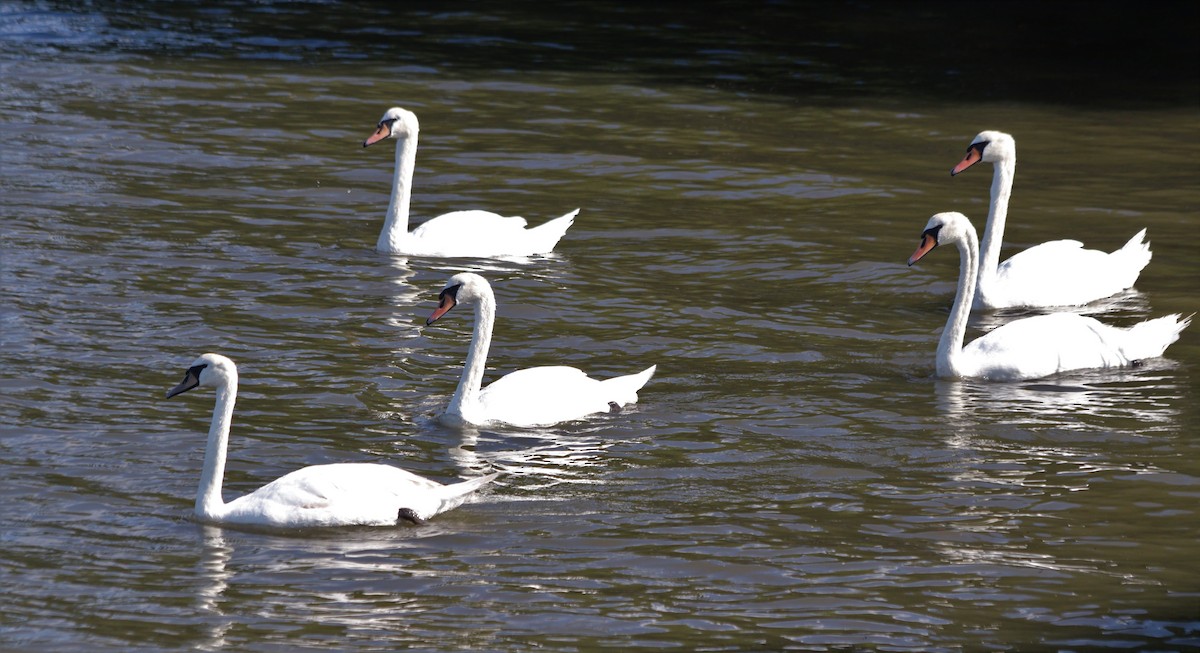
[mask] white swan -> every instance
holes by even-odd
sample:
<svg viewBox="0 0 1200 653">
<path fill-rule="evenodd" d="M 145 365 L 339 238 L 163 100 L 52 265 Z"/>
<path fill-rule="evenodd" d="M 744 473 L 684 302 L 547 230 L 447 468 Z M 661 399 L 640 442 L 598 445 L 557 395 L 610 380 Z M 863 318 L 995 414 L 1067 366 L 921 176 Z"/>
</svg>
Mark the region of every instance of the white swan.
<svg viewBox="0 0 1200 653">
<path fill-rule="evenodd" d="M 547 426 L 617 409 L 638 399 L 637 392 L 654 374 L 656 365 L 639 373 L 602 380 L 590 378 L 582 370 L 565 366 L 545 366 L 519 370 L 506 375 L 481 389 L 494 321 L 496 304 L 492 289 L 484 278 L 473 272 L 453 275 L 439 295 L 439 305 L 425 323 L 432 324 L 459 303 L 475 305 L 475 324 L 470 347 L 458 386 L 441 420 L 457 425 L 478 425 L 500 423 L 523 427 Z"/>
<path fill-rule="evenodd" d="M 181 383 L 167 393 L 167 399 L 200 386 L 216 387 L 216 400 L 195 507 L 195 517 L 207 522 L 292 528 L 361 525 L 394 525 L 403 520 L 418 523 L 462 504 L 470 494 L 496 478 L 493 474 L 446 486 L 389 465 L 365 463 L 350 463 L 309 466 L 287 474 L 251 493 L 225 503 L 222 497 L 222 483 L 230 427 L 237 389 L 238 374 L 234 362 L 222 355 L 207 353 L 195 360 Z"/>
<path fill-rule="evenodd" d="M 410 233 L 408 227 L 412 177 L 415 169 L 419 125 L 416 114 L 395 106 L 385 113 L 374 132 L 363 143 L 364 148 L 387 138 L 397 138 L 396 157 L 392 192 L 385 221 L 377 243 L 378 251 L 401 255 L 440 257 L 471 257 L 526 256 L 550 253 L 572 223 L 579 209 L 531 229 L 526 229 L 526 219 L 519 217 L 507 217 L 481 210 L 454 211 L 428 220 Z"/>
<path fill-rule="evenodd" d="M 982 254 L 973 308 L 978 309 L 1080 305 L 1115 294 L 1134 285 L 1142 270 L 1151 260 L 1149 244 L 1144 241 L 1146 230 L 1142 229 L 1121 248 L 1111 253 L 1085 248 L 1078 240 L 1059 240 L 1046 242 L 1022 251 L 1000 264 L 999 259 L 1016 164 L 1016 146 L 1012 135 L 997 131 L 983 131 L 973 139 L 963 160 L 951 170 L 952 177 L 981 161 L 995 164 L 989 211 L 981 245 Z"/>
<path fill-rule="evenodd" d="M 1104 324 L 1095 319 L 1072 313 L 1057 313 L 1020 319 L 1005 324 L 963 346 L 973 296 L 979 256 L 976 232 L 968 219 L 959 212 L 935 214 L 928 222 L 919 247 L 907 261 L 910 266 L 939 244 L 955 243 L 960 251 L 961 265 L 957 293 L 938 346 L 936 364 L 938 376 L 946 378 L 977 377 L 989 380 L 1018 380 L 1039 378 L 1071 370 L 1127 366 L 1140 360 L 1160 356 L 1189 324 L 1191 319 L 1174 314 L 1142 322 L 1129 328 L 1120 328 Z"/>
</svg>

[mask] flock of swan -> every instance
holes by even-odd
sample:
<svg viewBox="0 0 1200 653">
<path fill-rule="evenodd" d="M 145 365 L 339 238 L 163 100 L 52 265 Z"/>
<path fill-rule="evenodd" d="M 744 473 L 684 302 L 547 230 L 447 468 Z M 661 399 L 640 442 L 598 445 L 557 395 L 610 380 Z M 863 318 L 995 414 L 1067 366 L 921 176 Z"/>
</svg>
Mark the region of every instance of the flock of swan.
<svg viewBox="0 0 1200 653">
<path fill-rule="evenodd" d="M 1175 313 L 1122 329 L 1075 313 L 1059 312 L 1013 320 L 964 345 L 966 327 L 972 308 L 1077 306 L 1129 289 L 1152 258 L 1143 229 L 1112 254 L 1085 248 L 1076 240 L 1050 241 L 998 262 L 1016 164 L 1015 140 L 1005 132 L 985 131 L 975 137 L 962 161 L 950 173 L 956 175 L 981 161 L 995 165 L 991 199 L 982 245 L 968 217 L 956 212 L 937 213 L 928 221 L 918 248 L 907 262 L 911 266 L 940 244 L 955 244 L 961 255 L 960 275 L 952 309 L 936 351 L 937 376 L 1002 381 L 1034 379 L 1072 370 L 1119 367 L 1161 355 L 1192 319 Z M 238 379 L 235 363 L 225 356 L 208 352 L 195 360 L 168 398 L 199 387 L 214 387 L 216 399 L 194 511 L 197 518 L 208 522 L 290 528 L 419 524 L 462 503 L 498 476 L 494 473 L 446 485 L 389 465 L 358 463 L 316 465 L 299 469 L 226 504 L 222 498 L 222 482 Z M 456 427 L 501 424 L 522 427 L 543 427 L 612 411 L 637 401 L 637 393 L 655 373 L 655 365 L 637 373 L 598 381 L 572 366 L 545 366 L 519 370 L 481 387 L 495 319 L 496 299 L 486 279 L 475 273 L 454 274 L 439 294 L 438 305 L 425 323 L 429 326 L 460 304 L 474 307 L 473 333 L 457 389 L 440 419 Z M 477 210 L 446 213 L 407 231 L 419 126 L 415 113 L 397 107 L 388 110 L 362 147 L 395 138 L 396 158 L 392 194 L 377 250 L 408 256 L 486 258 L 550 253 L 574 221 L 579 209 L 530 229 L 524 219 Z"/>
</svg>

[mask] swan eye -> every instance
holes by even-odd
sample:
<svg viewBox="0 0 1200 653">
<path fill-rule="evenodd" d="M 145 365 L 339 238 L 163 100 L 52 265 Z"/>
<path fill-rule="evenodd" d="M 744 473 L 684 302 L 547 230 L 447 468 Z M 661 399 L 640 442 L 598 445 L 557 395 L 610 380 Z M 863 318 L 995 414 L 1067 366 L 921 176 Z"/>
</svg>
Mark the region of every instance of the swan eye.
<svg viewBox="0 0 1200 653">
<path fill-rule="evenodd" d="M 938 225 L 927 229 L 923 232 L 922 237 L 928 236 L 932 238 L 936 246 L 939 241 L 939 237 L 940 229 L 945 225 Z"/>
</svg>

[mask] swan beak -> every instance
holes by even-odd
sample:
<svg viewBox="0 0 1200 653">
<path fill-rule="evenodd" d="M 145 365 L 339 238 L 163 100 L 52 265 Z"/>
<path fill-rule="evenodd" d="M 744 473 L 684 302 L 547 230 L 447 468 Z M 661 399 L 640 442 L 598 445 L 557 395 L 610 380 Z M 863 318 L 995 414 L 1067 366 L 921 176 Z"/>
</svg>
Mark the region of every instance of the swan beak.
<svg viewBox="0 0 1200 653">
<path fill-rule="evenodd" d="M 955 176 L 965 170 L 982 160 L 982 153 L 987 144 L 986 142 L 980 142 L 969 147 L 965 156 L 951 171 L 951 176 Z"/>
<path fill-rule="evenodd" d="M 439 297 L 439 306 L 429 317 L 426 321 L 426 326 L 430 325 L 448 312 L 456 305 L 457 301 L 455 295 L 458 287 L 441 291 Z"/>
<path fill-rule="evenodd" d="M 365 140 L 363 142 L 362 146 L 365 148 L 379 141 L 387 138 L 391 136 L 391 122 L 381 122 L 375 131 Z"/>
<path fill-rule="evenodd" d="M 907 264 L 911 266 L 923 257 L 930 251 L 936 247 L 938 243 L 935 237 L 929 233 L 923 233 L 920 246 L 917 249 L 909 258 Z"/>
<path fill-rule="evenodd" d="M 198 387 L 200 382 L 199 377 L 201 370 L 205 367 L 202 365 L 198 365 L 188 369 L 182 382 L 172 389 L 167 392 L 166 398 L 170 398 L 187 391 Z"/>
</svg>

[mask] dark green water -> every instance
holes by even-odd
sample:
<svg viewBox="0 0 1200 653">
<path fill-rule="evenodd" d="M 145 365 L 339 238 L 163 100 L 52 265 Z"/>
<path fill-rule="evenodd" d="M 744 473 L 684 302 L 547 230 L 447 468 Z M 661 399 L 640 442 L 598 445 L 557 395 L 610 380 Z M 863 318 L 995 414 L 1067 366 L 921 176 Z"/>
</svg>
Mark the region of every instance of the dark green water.
<svg viewBox="0 0 1200 653">
<path fill-rule="evenodd" d="M 0 6 L 0 448 L 0 648 L 20 650 L 804 650 L 1186 650 L 1200 645 L 1197 500 L 1200 496 L 1199 340 L 1193 327 L 1162 358 L 1132 370 L 1084 373 L 1019 385 L 934 380 L 932 355 L 954 291 L 957 257 L 944 251 L 912 270 L 904 265 L 930 213 L 959 209 L 983 225 L 991 170 L 948 176 L 975 132 L 991 128 L 1015 134 L 1020 156 L 1005 253 L 1062 236 L 1111 250 L 1146 226 L 1155 256 L 1134 291 L 1084 309 L 1116 325 L 1197 308 L 1198 96 L 1194 18 L 1181 7 L 1155 13 L 1121 5 L 1030 5 L 709 3 L 680 8 L 587 3 L 499 9 L 465 3 L 404 10 L 380 3 L 65 4 L 21 2 Z M 234 357 L 243 375 L 225 484 L 229 498 L 309 463 L 383 460 L 443 481 L 495 468 L 505 473 L 491 492 L 423 527 L 280 535 L 201 526 L 190 519 L 212 394 L 161 399 L 196 355 L 208 350 Z M 562 361 L 603 377 L 659 365 L 635 411 L 545 430 L 459 432 L 432 421 L 453 391 L 472 325 L 463 316 L 422 327 L 446 278 L 466 268 L 488 276 L 500 301 L 489 375 Z M 541 221 L 580 206 L 581 214 L 554 256 L 528 261 L 399 259 L 372 251 L 390 191 L 391 146 L 359 147 L 385 108 L 411 108 L 423 121 L 412 208 L 417 219 L 472 206 Z M 1013 317 L 982 314 L 971 336 Z"/>
</svg>

